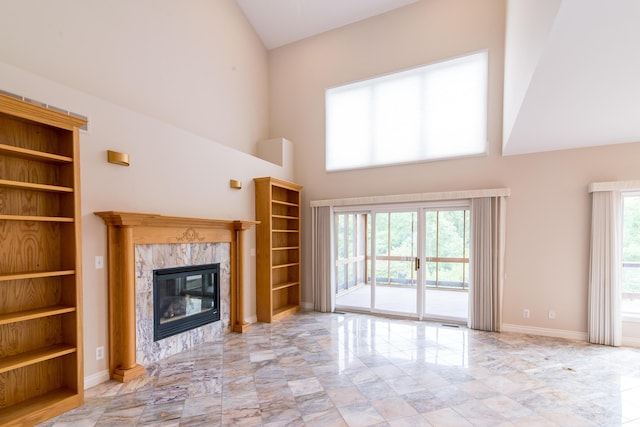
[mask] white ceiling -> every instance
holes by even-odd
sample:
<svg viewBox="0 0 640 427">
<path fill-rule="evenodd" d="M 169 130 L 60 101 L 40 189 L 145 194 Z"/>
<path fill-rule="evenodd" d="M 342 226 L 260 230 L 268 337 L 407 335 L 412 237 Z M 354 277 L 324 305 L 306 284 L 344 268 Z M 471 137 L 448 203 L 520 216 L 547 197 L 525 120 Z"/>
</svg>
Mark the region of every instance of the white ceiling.
<svg viewBox="0 0 640 427">
<path fill-rule="evenodd" d="M 265 45 L 266 49 L 272 49 L 318 34 L 356 22 L 413 3 L 419 0 L 235 0 L 239 5 Z"/>
<path fill-rule="evenodd" d="M 507 0 L 509 7 L 506 57 L 503 154 L 510 155 L 640 141 L 640 0 L 544 0 Z M 268 49 L 274 48 L 392 10 L 421 0 L 236 0 Z"/>
</svg>

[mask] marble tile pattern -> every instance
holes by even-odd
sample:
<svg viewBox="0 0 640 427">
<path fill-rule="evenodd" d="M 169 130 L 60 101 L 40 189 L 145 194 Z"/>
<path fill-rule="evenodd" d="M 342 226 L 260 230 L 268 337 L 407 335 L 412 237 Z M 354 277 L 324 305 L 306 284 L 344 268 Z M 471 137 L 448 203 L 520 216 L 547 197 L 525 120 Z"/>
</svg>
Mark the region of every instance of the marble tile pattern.
<svg viewBox="0 0 640 427">
<path fill-rule="evenodd" d="M 184 244 L 161 244 L 135 245 L 136 293 L 136 354 L 137 362 L 144 365 L 158 361 L 184 351 L 196 345 L 211 341 L 219 338 L 230 331 L 230 243 L 188 243 Z M 153 270 L 175 267 L 204 264 L 220 263 L 220 321 L 216 322 L 154 342 L 153 337 Z"/>
<path fill-rule="evenodd" d="M 388 426 L 640 426 L 640 349 L 591 345 L 583 342 L 510 333 L 488 333 L 434 323 L 376 317 L 362 314 L 327 314 L 304 312 L 271 324 L 256 324 L 245 334 L 229 333 L 159 361 L 147 364 L 148 373 L 126 384 L 110 381 L 87 390 L 83 406 L 44 423 L 40 427 L 85 426 Z"/>
</svg>

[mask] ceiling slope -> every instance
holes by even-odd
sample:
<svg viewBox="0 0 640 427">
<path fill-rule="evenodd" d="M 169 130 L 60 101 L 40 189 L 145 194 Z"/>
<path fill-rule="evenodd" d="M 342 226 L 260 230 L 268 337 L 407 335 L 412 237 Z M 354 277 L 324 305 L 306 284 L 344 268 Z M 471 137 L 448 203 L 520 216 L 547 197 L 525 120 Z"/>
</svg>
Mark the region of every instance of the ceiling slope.
<svg viewBox="0 0 640 427">
<path fill-rule="evenodd" d="M 413 3 L 419 0 L 235 0 L 238 4 L 262 40 L 267 49 L 272 49 L 318 34 L 337 28 Z"/>
<path fill-rule="evenodd" d="M 503 154 L 508 155 L 557 150 L 640 141 L 640 20 L 640 3 L 636 0 L 557 0 L 544 6 L 537 0 L 509 0 L 505 65 L 505 100 Z"/>
</svg>

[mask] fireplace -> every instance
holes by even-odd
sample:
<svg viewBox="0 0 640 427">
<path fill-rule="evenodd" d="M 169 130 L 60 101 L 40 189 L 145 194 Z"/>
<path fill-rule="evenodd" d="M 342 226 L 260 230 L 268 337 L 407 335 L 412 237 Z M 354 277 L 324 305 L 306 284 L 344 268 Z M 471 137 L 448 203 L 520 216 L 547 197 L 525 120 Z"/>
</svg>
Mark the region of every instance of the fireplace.
<svg viewBox="0 0 640 427">
<path fill-rule="evenodd" d="M 220 266 L 218 262 L 214 264 L 197 265 L 153 270 L 154 342 L 168 337 L 220 320 Z"/>
<path fill-rule="evenodd" d="M 246 231 L 257 223 L 256 221 L 173 217 L 154 214 L 109 211 L 96 213 L 107 225 L 109 279 L 109 368 L 112 378 L 121 382 L 128 382 L 145 374 L 144 364 L 150 364 L 202 343 L 220 338 L 225 331 L 244 332 L 251 327 L 244 319 L 245 249 Z M 199 265 L 219 262 L 219 306 L 220 320 L 158 341 L 153 340 L 153 270 L 172 266 Z"/>
</svg>

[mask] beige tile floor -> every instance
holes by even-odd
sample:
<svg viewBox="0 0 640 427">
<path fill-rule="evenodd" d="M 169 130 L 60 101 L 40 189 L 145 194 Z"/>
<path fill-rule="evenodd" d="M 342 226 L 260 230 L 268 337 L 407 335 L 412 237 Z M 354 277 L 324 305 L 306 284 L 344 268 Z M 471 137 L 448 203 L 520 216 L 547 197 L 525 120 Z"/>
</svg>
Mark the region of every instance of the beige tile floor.
<svg viewBox="0 0 640 427">
<path fill-rule="evenodd" d="M 351 314 L 302 313 L 273 324 L 255 324 L 246 334 L 229 334 L 219 341 L 207 343 L 150 366 L 146 375 L 127 384 L 108 382 L 87 390 L 84 406 L 44 423 L 40 426 L 44 426 L 346 426 L 640 426 L 640 349 L 597 346 L 575 341 L 506 333 L 488 333 L 424 322 Z"/>
</svg>

